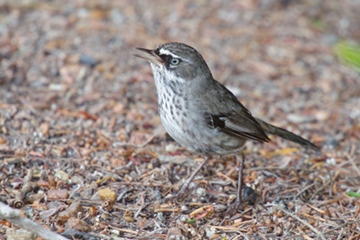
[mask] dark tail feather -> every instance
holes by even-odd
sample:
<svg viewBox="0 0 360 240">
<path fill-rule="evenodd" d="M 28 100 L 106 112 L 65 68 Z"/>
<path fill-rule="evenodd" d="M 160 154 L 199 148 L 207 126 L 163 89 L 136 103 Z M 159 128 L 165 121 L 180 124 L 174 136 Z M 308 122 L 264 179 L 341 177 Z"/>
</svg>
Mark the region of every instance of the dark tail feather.
<svg viewBox="0 0 360 240">
<path fill-rule="evenodd" d="M 272 134 L 279 136 L 284 139 L 297 143 L 304 146 L 312 148 L 314 150 L 318 151 L 320 150 L 319 147 L 307 140 L 297 135 L 282 128 L 277 127 L 266 122 L 260 119 L 257 119 L 256 117 L 256 119 L 260 125 L 267 133 Z"/>
</svg>

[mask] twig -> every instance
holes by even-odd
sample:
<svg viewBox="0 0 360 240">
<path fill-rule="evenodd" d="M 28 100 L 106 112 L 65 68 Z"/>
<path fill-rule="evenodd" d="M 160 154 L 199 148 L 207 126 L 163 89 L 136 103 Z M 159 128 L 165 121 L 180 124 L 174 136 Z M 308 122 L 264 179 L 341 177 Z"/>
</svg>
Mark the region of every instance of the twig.
<svg viewBox="0 0 360 240">
<path fill-rule="evenodd" d="M 314 183 L 310 184 L 309 186 L 307 186 L 304 188 L 294 196 L 293 200 L 297 199 L 299 196 L 307 190 L 311 188 L 316 184 Z"/>
<path fill-rule="evenodd" d="M 24 216 L 24 212 L 16 209 L 13 209 L 7 205 L 0 202 L 0 219 L 5 219 L 10 222 L 37 235 L 44 239 L 55 240 L 67 240 L 67 238 L 43 228 L 42 226 L 37 223 L 32 221 Z"/>
<path fill-rule="evenodd" d="M 315 233 L 323 240 L 325 240 L 326 239 L 322 233 L 307 222 L 303 220 L 295 214 L 292 213 L 277 205 L 272 205 L 274 206 L 280 210 L 287 215 L 295 219 L 300 222 L 304 225 L 306 226 Z"/>
<path fill-rule="evenodd" d="M 348 153 L 345 154 L 348 159 L 348 162 L 349 160 L 352 166 L 356 171 L 358 175 L 360 175 L 360 171 L 357 164 L 354 161 L 354 157 L 353 157 L 355 153 L 356 149 L 356 146 L 352 146 L 351 151 L 352 152 Z"/>
<path fill-rule="evenodd" d="M 121 228 L 114 226 L 110 224 L 108 224 L 111 228 L 115 229 L 121 232 L 127 233 L 135 235 L 138 235 L 139 233 L 139 231 L 136 231 L 128 229 Z"/>
<path fill-rule="evenodd" d="M 342 239 L 343 235 L 344 228 L 341 228 L 341 230 L 337 238 L 337 240 L 338 240 Z"/>
<path fill-rule="evenodd" d="M 116 147 L 120 146 L 123 147 L 127 147 L 142 148 L 146 146 L 148 144 L 156 137 L 161 134 L 164 130 L 161 128 L 157 128 L 156 130 L 155 128 L 153 135 L 147 140 L 144 143 L 140 144 L 136 144 L 124 142 L 115 142 L 112 144 Z"/>
<path fill-rule="evenodd" d="M 317 194 L 318 196 L 318 193 L 325 189 L 329 184 L 333 182 L 331 178 L 330 180 L 329 180 L 325 183 L 318 189 L 316 189 L 316 190 L 309 199 L 310 200 L 312 200 Z"/>
<path fill-rule="evenodd" d="M 142 209 L 145 207 L 145 198 L 144 200 L 145 196 L 145 192 L 142 192 L 140 196 L 141 205 L 137 212 L 135 213 L 134 217 L 137 218 Z"/>
<path fill-rule="evenodd" d="M 359 220 L 351 221 L 346 221 L 346 222 L 342 224 L 337 226 L 333 226 L 331 230 L 326 231 L 323 233 L 329 233 L 341 228 L 343 228 L 348 225 L 355 224 L 360 222 L 360 218 Z"/>
<path fill-rule="evenodd" d="M 27 193 L 33 190 L 35 186 L 35 185 L 32 181 L 31 183 L 32 175 L 32 171 L 33 170 L 29 169 L 24 179 L 24 183 L 20 191 L 19 191 L 15 193 L 14 206 L 17 208 L 21 208 L 24 204 L 23 200 Z"/>
<path fill-rule="evenodd" d="M 233 240 L 241 239 L 241 237 L 244 239 L 249 240 L 249 239 L 245 234 L 240 231 L 235 232 L 239 234 L 240 235 L 233 237 L 235 238 L 230 239 Z"/>
</svg>

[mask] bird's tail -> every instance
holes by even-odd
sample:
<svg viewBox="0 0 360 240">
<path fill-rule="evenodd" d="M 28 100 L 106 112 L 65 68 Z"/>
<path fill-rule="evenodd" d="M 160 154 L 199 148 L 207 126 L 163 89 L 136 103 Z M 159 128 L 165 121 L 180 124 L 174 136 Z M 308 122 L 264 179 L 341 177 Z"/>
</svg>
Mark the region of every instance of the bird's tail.
<svg viewBox="0 0 360 240">
<path fill-rule="evenodd" d="M 260 119 L 256 118 L 256 119 L 265 132 L 279 136 L 284 139 L 297 143 L 304 146 L 312 148 L 314 150 L 318 151 L 319 149 L 319 147 L 307 140 L 297 135 L 282 128 L 277 127 L 266 122 Z"/>
</svg>

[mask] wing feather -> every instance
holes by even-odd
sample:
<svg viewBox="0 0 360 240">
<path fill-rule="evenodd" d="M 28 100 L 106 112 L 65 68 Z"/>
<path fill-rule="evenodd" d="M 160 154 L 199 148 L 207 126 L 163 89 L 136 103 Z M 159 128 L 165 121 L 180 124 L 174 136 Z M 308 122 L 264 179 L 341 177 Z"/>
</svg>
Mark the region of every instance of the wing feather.
<svg viewBox="0 0 360 240">
<path fill-rule="evenodd" d="M 261 142 L 266 142 L 270 141 L 266 134 L 257 121 L 252 117 L 250 113 L 239 112 L 232 112 L 234 113 L 226 114 L 214 115 L 210 115 L 210 124 L 214 127 L 219 129 L 225 133 L 247 139 L 250 139 Z"/>
</svg>

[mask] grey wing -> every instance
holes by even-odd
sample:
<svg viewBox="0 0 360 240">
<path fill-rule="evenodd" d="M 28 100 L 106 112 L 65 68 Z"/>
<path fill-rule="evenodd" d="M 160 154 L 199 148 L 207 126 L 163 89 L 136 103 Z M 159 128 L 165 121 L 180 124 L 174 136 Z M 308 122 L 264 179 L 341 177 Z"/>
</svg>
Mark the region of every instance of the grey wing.
<svg viewBox="0 0 360 240">
<path fill-rule="evenodd" d="M 234 95 L 224 86 L 215 80 L 212 83 L 211 88 L 207 89 L 208 93 L 202 101 L 203 107 L 206 106 L 205 110 L 206 122 L 211 126 L 218 129 L 227 134 L 239 137 L 245 139 L 250 139 L 262 142 L 266 142 L 270 141 L 265 132 L 260 125 L 252 115 L 248 109 L 244 107 Z"/>
<path fill-rule="evenodd" d="M 239 137 L 239 138 L 250 139 L 261 142 L 266 142 L 270 141 L 266 134 L 257 121 L 252 116 L 249 112 L 234 112 L 226 114 L 212 115 L 208 115 L 208 123 L 212 126 L 219 129 L 227 134 Z"/>
</svg>

